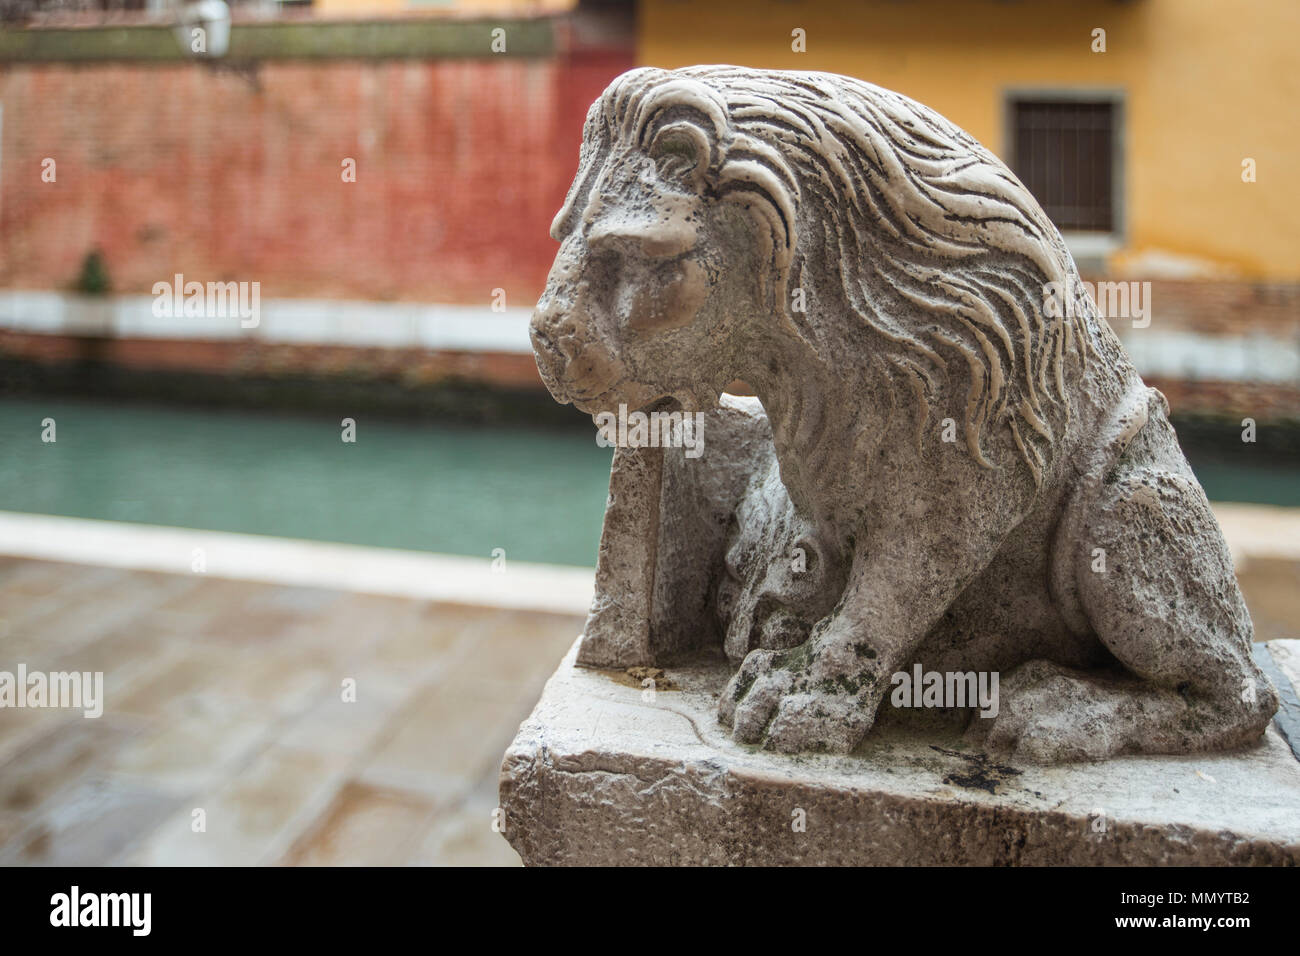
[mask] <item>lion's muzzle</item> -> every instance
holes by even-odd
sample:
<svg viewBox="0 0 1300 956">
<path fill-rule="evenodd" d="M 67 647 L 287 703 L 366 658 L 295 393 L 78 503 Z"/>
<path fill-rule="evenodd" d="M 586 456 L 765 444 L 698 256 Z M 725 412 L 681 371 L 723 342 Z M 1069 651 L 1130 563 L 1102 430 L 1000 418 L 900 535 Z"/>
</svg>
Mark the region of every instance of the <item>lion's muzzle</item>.
<svg viewBox="0 0 1300 956">
<path fill-rule="evenodd" d="M 561 403 L 571 403 L 581 410 L 594 414 L 605 409 L 603 403 L 612 398 L 610 393 L 624 382 L 626 373 L 622 362 L 599 332 L 597 318 L 593 315 L 590 283 L 583 278 L 581 267 L 586 258 L 576 244 L 566 245 L 558 256 L 548 279 L 548 285 L 537 305 L 530 324 L 530 337 L 541 377 L 553 397 Z"/>
<path fill-rule="evenodd" d="M 555 333 L 554 323 L 546 317 L 544 310 L 540 308 L 534 312 L 530 325 L 530 338 L 540 376 L 543 382 L 554 399 L 561 404 L 569 404 L 572 400 L 563 382 L 568 361 L 555 343 L 552 337 Z"/>
<path fill-rule="evenodd" d="M 609 352 L 605 344 L 568 313 L 554 313 L 548 308 L 538 307 L 530 326 L 530 335 L 540 375 L 553 397 L 561 403 L 571 403 L 581 410 L 594 414 L 606 409 L 604 402 L 615 400 L 611 393 L 625 382 L 625 371 L 620 360 Z"/>
</svg>

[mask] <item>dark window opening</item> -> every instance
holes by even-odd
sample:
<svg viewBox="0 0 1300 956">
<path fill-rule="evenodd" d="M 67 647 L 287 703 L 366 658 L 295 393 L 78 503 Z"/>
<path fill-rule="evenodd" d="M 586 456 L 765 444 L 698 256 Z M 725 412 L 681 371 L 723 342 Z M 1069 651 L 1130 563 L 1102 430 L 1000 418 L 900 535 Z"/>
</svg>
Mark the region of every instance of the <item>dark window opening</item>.
<svg viewBox="0 0 1300 956">
<path fill-rule="evenodd" d="M 1012 101 L 1013 143 L 1012 168 L 1036 199 L 1061 231 L 1108 232 L 1115 231 L 1114 190 L 1115 103 L 1109 102 L 1025 99 Z"/>
</svg>

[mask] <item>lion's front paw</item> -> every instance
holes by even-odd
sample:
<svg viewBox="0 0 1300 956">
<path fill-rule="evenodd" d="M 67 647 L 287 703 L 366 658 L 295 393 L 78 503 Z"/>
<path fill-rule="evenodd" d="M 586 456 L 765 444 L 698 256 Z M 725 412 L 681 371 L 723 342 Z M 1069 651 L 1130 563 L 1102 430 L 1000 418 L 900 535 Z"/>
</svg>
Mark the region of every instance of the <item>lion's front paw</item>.
<svg viewBox="0 0 1300 956">
<path fill-rule="evenodd" d="M 846 753 L 854 748 L 870 726 L 871 720 L 858 697 L 810 689 L 805 673 L 794 667 L 791 652 L 756 650 L 748 655 L 723 692 L 719 705 L 719 717 L 723 724 L 731 727 L 734 739 L 742 743 L 759 744 L 768 749 L 783 752 L 816 751 Z"/>
</svg>

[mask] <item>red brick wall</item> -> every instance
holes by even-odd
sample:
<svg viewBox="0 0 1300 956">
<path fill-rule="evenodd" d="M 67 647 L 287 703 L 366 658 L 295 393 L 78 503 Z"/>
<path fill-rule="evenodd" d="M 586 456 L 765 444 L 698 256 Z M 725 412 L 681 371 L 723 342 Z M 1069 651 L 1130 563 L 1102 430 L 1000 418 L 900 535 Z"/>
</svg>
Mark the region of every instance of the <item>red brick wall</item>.
<svg viewBox="0 0 1300 956">
<path fill-rule="evenodd" d="M 1271 281 L 1154 279 L 1146 280 L 1141 276 L 1127 274 L 1123 276 L 1089 275 L 1084 277 L 1087 281 L 1151 282 L 1146 301 L 1152 330 L 1179 331 L 1215 335 L 1263 334 L 1282 338 L 1300 335 L 1300 283 Z M 1117 331 L 1123 331 L 1124 322 L 1121 318 L 1116 325 Z"/>
<path fill-rule="evenodd" d="M 493 288 L 505 288 L 509 305 L 529 305 L 540 291 L 555 248 L 546 231 L 574 172 L 585 109 L 612 77 L 632 66 L 632 50 L 574 52 L 546 59 L 266 61 L 251 78 L 194 64 L 0 65 L 0 287 L 66 289 L 92 246 L 103 249 L 114 291 L 148 293 L 152 284 L 177 272 L 201 281 L 261 281 L 261 296 L 327 297 L 489 303 Z M 56 160 L 57 183 L 41 182 L 42 159 Z M 357 160 L 357 182 L 341 181 L 343 158 Z"/>
</svg>

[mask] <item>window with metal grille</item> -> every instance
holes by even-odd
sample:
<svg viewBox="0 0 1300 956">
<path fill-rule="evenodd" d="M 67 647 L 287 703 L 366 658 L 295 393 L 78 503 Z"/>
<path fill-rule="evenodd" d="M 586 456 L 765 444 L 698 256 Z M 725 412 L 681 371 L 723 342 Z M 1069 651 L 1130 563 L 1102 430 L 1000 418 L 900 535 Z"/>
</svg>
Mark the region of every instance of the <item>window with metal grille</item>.
<svg viewBox="0 0 1300 956">
<path fill-rule="evenodd" d="M 1116 105 L 1114 101 L 1095 102 L 1083 100 L 1013 99 L 1010 103 L 1013 139 L 1012 168 L 1060 230 L 1067 232 L 1111 232 L 1115 230 L 1115 181 Z"/>
</svg>

